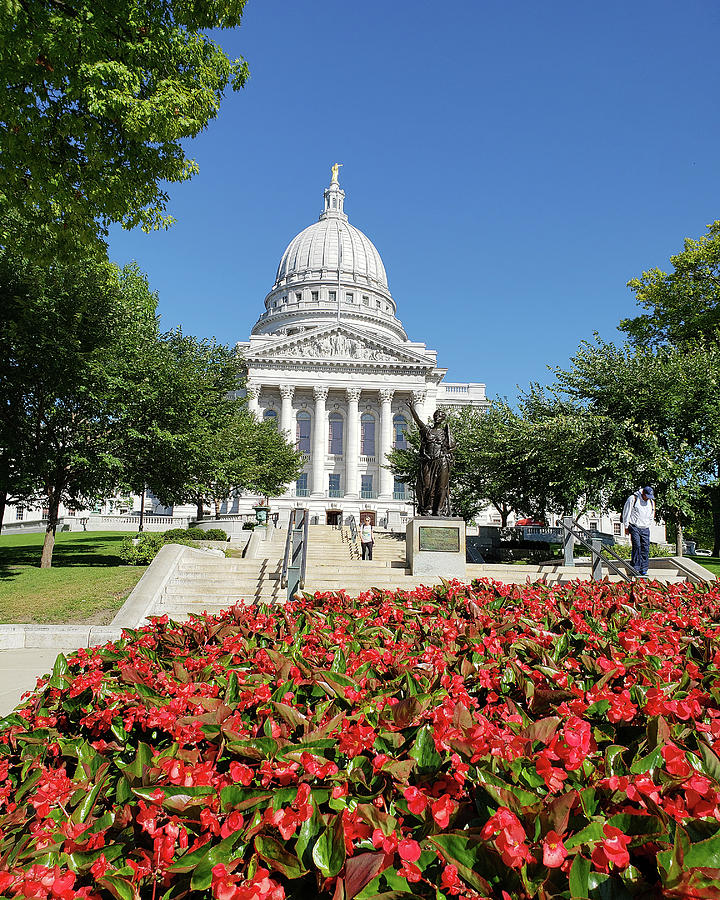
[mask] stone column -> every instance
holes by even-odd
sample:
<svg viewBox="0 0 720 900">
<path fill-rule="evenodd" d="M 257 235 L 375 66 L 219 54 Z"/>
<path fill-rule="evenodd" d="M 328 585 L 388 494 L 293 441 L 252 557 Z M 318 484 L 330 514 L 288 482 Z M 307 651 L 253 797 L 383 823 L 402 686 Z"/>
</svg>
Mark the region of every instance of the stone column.
<svg viewBox="0 0 720 900">
<path fill-rule="evenodd" d="M 348 405 L 346 447 L 345 446 L 346 462 L 345 495 L 354 498 L 359 498 L 359 457 L 360 453 L 359 436 L 359 401 L 361 392 L 361 388 L 351 387 L 346 389 L 346 393 Z"/>
<path fill-rule="evenodd" d="M 380 451 L 378 460 L 379 466 L 379 493 L 378 498 L 382 500 L 392 500 L 394 479 L 392 472 L 384 467 L 387 461 L 387 455 L 392 449 L 392 420 L 393 416 L 391 407 L 394 391 L 390 389 L 381 389 L 379 393 L 381 404 L 381 420 Z"/>
<path fill-rule="evenodd" d="M 326 401 L 329 389 L 325 386 L 316 386 L 313 390 L 315 401 L 315 411 L 313 427 L 312 456 L 311 460 L 312 472 L 312 491 L 311 496 L 316 497 L 326 496 L 327 486 L 325 482 L 326 436 Z"/>
<path fill-rule="evenodd" d="M 294 439 L 292 407 L 292 402 L 295 390 L 294 386 L 282 385 L 280 391 L 282 400 L 281 405 L 280 428 L 293 443 Z"/>
<path fill-rule="evenodd" d="M 427 394 L 425 390 L 412 390 L 412 400 L 422 421 L 426 423 L 427 417 L 427 412 L 425 402 Z"/>
<path fill-rule="evenodd" d="M 259 398 L 261 386 L 255 383 L 248 382 L 246 386 L 248 411 L 256 418 L 260 418 L 259 411 Z"/>
</svg>

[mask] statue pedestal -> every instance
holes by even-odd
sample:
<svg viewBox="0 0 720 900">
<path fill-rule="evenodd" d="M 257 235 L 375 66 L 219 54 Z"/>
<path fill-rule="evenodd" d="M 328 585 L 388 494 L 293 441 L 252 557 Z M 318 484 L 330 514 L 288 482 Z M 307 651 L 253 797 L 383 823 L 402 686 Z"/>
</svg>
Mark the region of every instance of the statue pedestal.
<svg viewBox="0 0 720 900">
<path fill-rule="evenodd" d="M 462 518 L 428 517 L 416 517 L 408 522 L 406 530 L 406 545 L 407 563 L 413 575 L 466 579 L 466 532 L 465 523 Z"/>
</svg>

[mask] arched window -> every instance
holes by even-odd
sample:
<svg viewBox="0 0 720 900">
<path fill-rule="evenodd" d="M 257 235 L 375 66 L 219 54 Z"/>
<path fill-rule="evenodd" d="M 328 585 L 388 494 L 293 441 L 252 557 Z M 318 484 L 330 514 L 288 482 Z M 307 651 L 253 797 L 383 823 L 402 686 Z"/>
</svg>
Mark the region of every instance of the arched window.
<svg viewBox="0 0 720 900">
<path fill-rule="evenodd" d="M 407 449 L 407 441 L 405 431 L 407 427 L 407 421 L 402 414 L 396 414 L 393 419 L 393 445 L 395 449 Z"/>
<path fill-rule="evenodd" d="M 343 419 L 341 413 L 334 412 L 329 415 L 329 431 L 328 452 L 332 455 L 343 455 Z"/>
<path fill-rule="evenodd" d="M 310 453 L 311 445 L 311 423 L 310 414 L 305 411 L 301 411 L 297 413 L 296 422 L 296 445 L 298 450 L 305 453 Z"/>
<path fill-rule="evenodd" d="M 361 455 L 368 456 L 375 456 L 375 417 L 369 413 L 363 413 L 361 417 Z"/>
<path fill-rule="evenodd" d="M 263 420 L 267 422 L 271 422 L 277 429 L 278 425 L 278 416 L 277 412 L 273 409 L 266 409 L 263 414 Z"/>
</svg>

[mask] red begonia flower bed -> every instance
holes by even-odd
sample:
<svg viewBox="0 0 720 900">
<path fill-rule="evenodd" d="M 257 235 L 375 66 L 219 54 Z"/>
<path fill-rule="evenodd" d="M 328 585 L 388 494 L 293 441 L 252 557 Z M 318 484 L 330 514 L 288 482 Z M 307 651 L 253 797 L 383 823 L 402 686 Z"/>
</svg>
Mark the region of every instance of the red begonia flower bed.
<svg viewBox="0 0 720 900">
<path fill-rule="evenodd" d="M 221 900 L 456 898 L 530 898 L 720 897 L 720 589 L 578 583 L 560 588 L 477 583 L 393 594 L 369 593 L 356 600 L 326 593 L 281 607 L 238 608 L 178 625 L 159 619 L 115 644 L 59 658 L 52 676 L 18 712 L 0 723 L 0 894 L 5 897 L 70 898 L 214 898 Z"/>
</svg>

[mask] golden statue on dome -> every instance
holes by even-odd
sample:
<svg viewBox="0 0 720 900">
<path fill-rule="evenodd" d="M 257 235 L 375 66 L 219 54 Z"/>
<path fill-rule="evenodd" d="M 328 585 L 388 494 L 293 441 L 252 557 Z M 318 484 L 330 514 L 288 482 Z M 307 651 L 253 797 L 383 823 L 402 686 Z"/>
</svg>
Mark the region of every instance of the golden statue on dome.
<svg viewBox="0 0 720 900">
<path fill-rule="evenodd" d="M 343 165 L 336 163 L 331 166 L 332 176 L 331 184 L 339 184 L 338 178 L 339 174 L 339 168 Z"/>
</svg>

